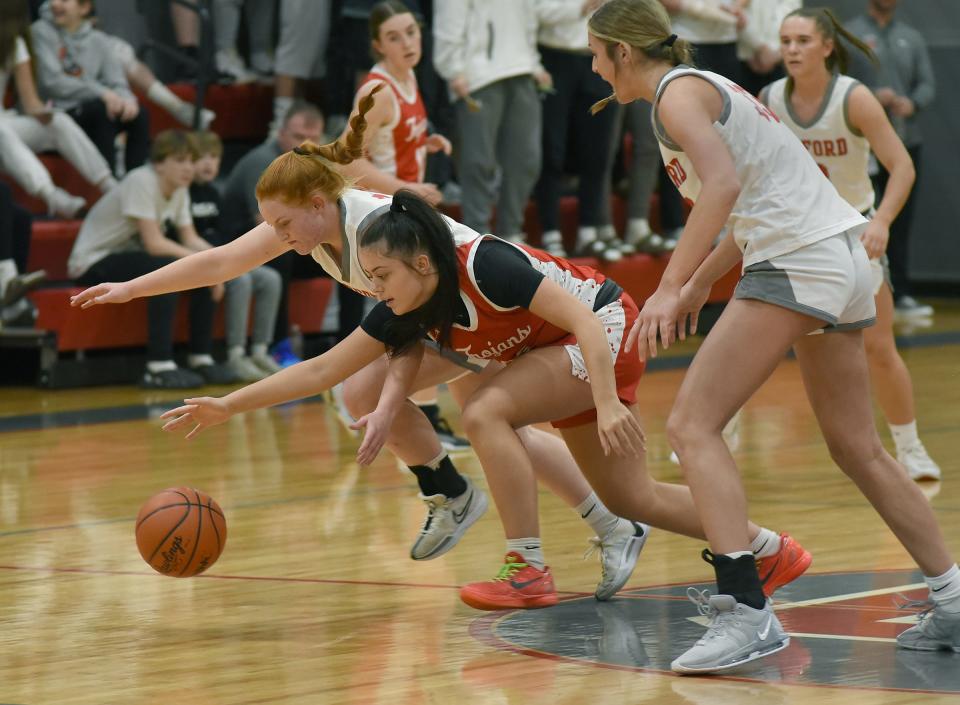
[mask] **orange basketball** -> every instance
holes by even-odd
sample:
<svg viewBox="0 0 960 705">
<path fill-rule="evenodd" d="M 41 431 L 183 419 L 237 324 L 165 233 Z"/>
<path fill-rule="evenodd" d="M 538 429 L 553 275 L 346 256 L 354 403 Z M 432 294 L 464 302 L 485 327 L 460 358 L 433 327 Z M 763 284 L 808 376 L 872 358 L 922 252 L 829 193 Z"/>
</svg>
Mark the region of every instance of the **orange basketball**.
<svg viewBox="0 0 960 705">
<path fill-rule="evenodd" d="M 136 540 L 139 551 L 144 560 L 159 573 L 174 577 L 189 577 L 202 573 L 216 561 L 224 548 L 227 536 L 225 517 L 219 505 L 207 495 L 193 488 L 179 487 L 164 490 L 156 494 L 144 503 L 139 512 L 136 522 Z"/>
</svg>

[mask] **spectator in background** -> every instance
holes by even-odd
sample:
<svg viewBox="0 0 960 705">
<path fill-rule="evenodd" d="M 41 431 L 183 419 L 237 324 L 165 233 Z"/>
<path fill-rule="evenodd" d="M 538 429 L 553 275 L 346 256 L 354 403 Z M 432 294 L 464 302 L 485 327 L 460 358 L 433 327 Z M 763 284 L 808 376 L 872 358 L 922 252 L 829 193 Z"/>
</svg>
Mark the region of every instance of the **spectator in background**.
<svg viewBox="0 0 960 705">
<path fill-rule="evenodd" d="M 276 137 L 286 115 L 297 98 L 302 98 L 308 81 L 323 78 L 326 74 L 326 50 L 330 32 L 332 0 L 280 0 L 279 11 L 279 35 L 275 57 L 274 110 L 268 141 Z"/>
<path fill-rule="evenodd" d="M 880 62 L 872 71 L 858 68 L 861 64 L 851 67 L 851 73 L 872 89 L 911 156 L 919 184 L 922 161 L 922 134 L 917 114 L 933 102 L 936 89 L 934 73 L 923 36 L 915 29 L 895 18 L 898 0 L 868 0 L 867 13 L 846 22 L 847 29 L 870 46 Z M 898 318 L 923 318 L 933 315 L 933 307 L 916 302 L 911 293 L 909 275 L 909 242 L 911 234 L 911 224 L 916 192 L 915 188 L 892 225 L 887 251 L 895 300 L 895 312 Z M 890 175 L 882 165 L 877 165 L 878 171 L 875 177 L 875 192 L 883 194 Z"/>
<path fill-rule="evenodd" d="M 261 265 L 224 284 L 225 328 L 227 351 L 227 367 L 240 381 L 258 381 L 281 368 L 267 352 L 273 336 L 281 294 L 282 280 L 278 271 Z M 221 201 L 219 192 L 213 183 L 219 172 L 223 148 L 220 138 L 213 132 L 205 131 L 192 134 L 198 157 L 194 165 L 194 177 L 189 191 L 192 220 L 199 235 L 214 247 L 226 243 L 221 225 Z M 246 354 L 247 333 L 252 304 L 254 311 L 250 350 L 250 355 Z"/>
<path fill-rule="evenodd" d="M 786 16 L 802 6 L 802 0 L 753 0 L 744 9 L 745 24 L 739 34 L 737 45 L 737 55 L 741 62 L 742 80 L 741 85 L 753 95 L 758 95 L 763 87 L 785 75 L 781 62 L 779 30 L 782 22 Z"/>
<path fill-rule="evenodd" d="M 115 141 L 118 133 L 126 132 L 125 169 L 130 170 L 140 166 L 146 160 L 149 148 L 149 119 L 146 111 L 142 111 L 127 82 L 123 68 L 114 56 L 108 36 L 93 28 L 87 16 L 93 9 L 92 0 L 51 0 L 41 8 L 41 18 L 33 24 L 32 29 L 41 92 L 56 108 L 67 111 L 90 137 L 112 169 L 116 169 Z"/>
<path fill-rule="evenodd" d="M 536 46 L 537 16 L 536 0 L 490 0 L 481 3 L 464 0 L 443 0 L 434 6 L 434 66 L 447 83 L 453 99 L 459 135 L 454 149 L 462 192 L 462 223 L 479 232 L 493 234 L 519 243 L 527 240 L 522 228 L 525 205 L 540 173 L 542 144 L 542 109 L 538 90 L 550 90 L 551 78 L 541 65 Z M 491 210 L 496 201 L 496 226 L 491 228 Z"/>
<path fill-rule="evenodd" d="M 224 195 L 225 226 L 223 233 L 225 241 L 233 240 L 262 222 L 256 195 L 256 185 L 262 173 L 275 158 L 308 140 L 319 143 L 323 134 L 324 122 L 322 114 L 315 106 L 298 101 L 290 107 L 282 122 L 277 136 L 252 150 L 239 160 L 227 178 Z M 289 315 L 289 283 L 292 278 L 308 278 L 318 276 L 326 276 L 321 267 L 309 258 L 298 257 L 291 251 L 267 263 L 281 274 L 283 281 L 280 304 L 274 336 L 274 355 L 283 366 L 298 361 L 291 350 Z M 342 338 L 359 324 L 363 310 L 363 297 L 340 284 L 338 288 L 339 316 L 339 334 Z"/>
<path fill-rule="evenodd" d="M 609 185 L 614 154 L 602 146 L 611 144 L 619 130 L 621 114 L 618 106 L 591 116 L 589 107 L 609 94 L 609 87 L 592 69 L 592 56 L 587 46 L 587 18 L 604 0 L 536 0 L 539 17 L 538 47 L 545 71 L 551 76 L 553 91 L 543 95 L 542 168 L 535 192 L 543 235 L 542 247 L 555 256 L 566 257 L 560 230 L 560 201 L 567 164 L 571 163 L 577 167 L 579 224 L 574 254 L 578 256 L 596 256 L 608 261 L 620 260 L 621 252 L 612 239 L 606 239 L 601 235 L 616 236 L 612 228 L 606 228 L 609 209 L 603 201 L 610 197 Z M 574 160 L 567 162 L 568 144 L 574 148 Z"/>
<path fill-rule="evenodd" d="M 237 82 L 248 82 L 260 78 L 273 77 L 274 63 L 272 47 L 275 22 L 276 0 L 213 0 L 213 16 L 216 50 L 216 66 L 220 73 L 231 77 Z M 241 11 L 245 14 L 250 60 L 249 69 L 237 50 L 237 45 Z"/>
<path fill-rule="evenodd" d="M 0 169 L 11 175 L 28 193 L 44 200 L 51 215 L 72 219 L 86 205 L 83 198 L 75 196 L 56 186 L 46 168 L 34 153 L 57 150 L 90 182 L 105 192 L 117 184 L 108 165 L 87 136 L 66 113 L 52 110 L 39 99 L 34 81 L 29 48 L 29 22 L 25 0 L 0 0 L 0 96 L 6 95 L 9 75 L 14 77 L 18 102 L 23 112 L 0 109 Z"/>
<path fill-rule="evenodd" d="M 188 189 L 193 178 L 196 149 L 186 133 L 169 130 L 158 134 L 151 149 L 150 163 L 129 171 L 119 185 L 99 200 L 84 220 L 68 261 L 68 274 L 80 284 L 105 281 L 126 281 L 159 268 L 177 259 L 211 246 L 197 234 L 191 219 Z M 148 334 L 146 370 L 141 381 L 142 387 L 180 389 L 234 382 L 237 378 L 224 367 L 215 364 L 211 353 L 215 302 L 223 297 L 223 286 L 190 290 L 190 327 L 188 369 L 179 368 L 173 358 L 173 332 L 178 294 L 151 297 L 148 301 Z M 175 231 L 175 239 L 164 236 L 166 228 Z"/>
<path fill-rule="evenodd" d="M 6 325 L 33 324 L 35 310 L 31 304 L 24 300 L 24 294 L 46 280 L 46 273 L 42 270 L 27 273 L 27 265 L 30 245 L 32 220 L 29 212 L 14 202 L 11 190 L 6 184 L 0 183 L 0 330 Z"/>
</svg>

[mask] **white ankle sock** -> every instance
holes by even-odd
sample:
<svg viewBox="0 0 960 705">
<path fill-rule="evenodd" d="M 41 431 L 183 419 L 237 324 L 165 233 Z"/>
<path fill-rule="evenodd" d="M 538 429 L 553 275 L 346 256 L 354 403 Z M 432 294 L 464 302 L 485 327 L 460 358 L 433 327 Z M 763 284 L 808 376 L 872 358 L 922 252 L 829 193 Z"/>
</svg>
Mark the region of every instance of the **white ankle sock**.
<svg viewBox="0 0 960 705">
<path fill-rule="evenodd" d="M 146 364 L 147 370 L 152 373 L 159 373 L 159 372 L 176 370 L 178 368 L 174 360 L 161 360 L 159 361 L 148 361 Z"/>
<path fill-rule="evenodd" d="M 900 425 L 890 424 L 888 425 L 898 453 L 904 451 L 912 445 L 919 441 L 917 429 L 916 420 L 914 420 L 909 423 Z"/>
<path fill-rule="evenodd" d="M 598 537 L 604 538 L 618 526 L 620 519 L 608 510 L 595 493 L 591 492 L 582 502 L 575 507 L 580 516 L 592 527 Z"/>
<path fill-rule="evenodd" d="M 211 355 L 207 354 L 190 354 L 188 357 L 188 363 L 191 368 L 198 368 L 198 367 L 214 365 L 215 363 Z"/>
<path fill-rule="evenodd" d="M 722 554 L 724 555 L 734 560 L 735 560 L 743 556 L 754 555 L 749 551 L 737 551 L 732 553 Z"/>
<path fill-rule="evenodd" d="M 765 558 L 775 555 L 780 549 L 780 538 L 778 534 L 766 528 L 761 527 L 760 531 L 757 536 L 751 543 L 751 549 L 756 558 Z"/>
<path fill-rule="evenodd" d="M 257 357 L 266 356 L 268 347 L 267 343 L 251 343 L 251 355 Z"/>
<path fill-rule="evenodd" d="M 507 539 L 506 544 L 507 553 L 514 552 L 522 556 L 524 560 L 527 564 L 540 570 L 544 570 L 545 566 L 545 561 L 540 537 L 529 537 L 527 538 Z"/>
<path fill-rule="evenodd" d="M 924 578 L 930 590 L 930 595 L 937 606 L 948 612 L 955 613 L 960 612 L 960 569 L 955 563 L 949 570 L 940 576 Z"/>
<path fill-rule="evenodd" d="M 161 107 L 183 124 L 190 127 L 193 120 L 194 107 L 180 98 L 175 94 L 165 85 L 159 81 L 155 81 L 147 90 L 147 97 L 154 103 Z"/>
<path fill-rule="evenodd" d="M 228 349 L 227 354 L 229 360 L 234 360 L 239 359 L 244 357 L 245 351 L 242 345 L 232 346 Z"/>
</svg>

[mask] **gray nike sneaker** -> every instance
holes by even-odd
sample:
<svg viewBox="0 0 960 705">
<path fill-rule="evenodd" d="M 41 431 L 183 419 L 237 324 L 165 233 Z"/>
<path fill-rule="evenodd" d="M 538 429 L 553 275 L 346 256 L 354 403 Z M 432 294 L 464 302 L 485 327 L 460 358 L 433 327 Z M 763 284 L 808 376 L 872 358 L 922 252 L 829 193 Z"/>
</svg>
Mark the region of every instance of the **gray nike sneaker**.
<svg viewBox="0 0 960 705">
<path fill-rule="evenodd" d="M 603 538 L 594 537 L 589 540 L 591 545 L 583 556 L 586 558 L 599 549 L 601 565 L 601 579 L 595 591 L 595 598 L 599 601 L 608 600 L 622 588 L 630 578 L 638 560 L 639 555 L 647 539 L 650 529 L 648 525 L 621 519 L 616 528 Z"/>
<path fill-rule="evenodd" d="M 760 610 L 738 602 L 730 595 L 710 595 L 708 591 L 699 592 L 693 588 L 688 588 L 688 597 L 698 608 L 699 614 L 711 618 L 707 631 L 694 646 L 672 662 L 671 669 L 680 674 L 714 673 L 734 668 L 777 652 L 787 647 L 791 641 L 774 613 L 769 599 Z"/>
<path fill-rule="evenodd" d="M 428 560 L 436 558 L 451 550 L 470 526 L 479 519 L 488 507 L 488 498 L 482 490 L 475 488 L 472 482 L 466 478 L 467 490 L 457 498 L 450 498 L 440 494 L 429 496 L 420 495 L 421 499 L 427 504 L 428 512 L 423 526 L 409 554 L 413 560 Z"/>
<path fill-rule="evenodd" d="M 923 651 L 935 651 L 946 650 L 960 653 L 960 613 L 948 612 L 934 605 L 920 614 L 918 624 L 897 635 L 897 644 L 900 648 Z"/>
</svg>

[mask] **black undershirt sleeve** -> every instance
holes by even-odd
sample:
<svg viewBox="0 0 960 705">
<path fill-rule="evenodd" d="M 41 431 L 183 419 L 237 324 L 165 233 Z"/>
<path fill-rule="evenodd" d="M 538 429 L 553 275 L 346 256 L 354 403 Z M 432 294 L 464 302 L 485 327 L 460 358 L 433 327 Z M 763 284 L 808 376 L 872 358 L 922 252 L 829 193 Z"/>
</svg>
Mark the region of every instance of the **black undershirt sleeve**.
<svg viewBox="0 0 960 705">
<path fill-rule="evenodd" d="M 361 323 L 361 328 L 369 335 L 379 341 L 385 343 L 385 327 L 388 321 L 396 317 L 395 315 L 384 302 L 378 302 L 363 319 Z"/>
<path fill-rule="evenodd" d="M 479 289 L 484 296 L 501 308 L 523 307 L 528 308 L 545 275 L 532 266 L 526 254 L 510 244 L 495 240 L 486 240 L 478 245 L 474 260 L 473 269 Z"/>
</svg>

